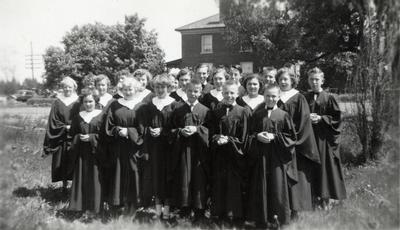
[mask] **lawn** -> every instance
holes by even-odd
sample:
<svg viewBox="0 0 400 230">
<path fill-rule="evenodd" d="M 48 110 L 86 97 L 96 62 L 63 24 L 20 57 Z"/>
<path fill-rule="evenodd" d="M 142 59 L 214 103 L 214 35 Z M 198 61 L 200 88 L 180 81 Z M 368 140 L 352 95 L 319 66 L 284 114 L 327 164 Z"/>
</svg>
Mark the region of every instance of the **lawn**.
<svg viewBox="0 0 400 230">
<path fill-rule="evenodd" d="M 1 120 L 0 153 L 0 229 L 144 229 L 156 229 L 163 228 L 161 224 L 147 225 L 133 223 L 130 218 L 122 217 L 103 223 L 99 219 L 87 224 L 79 218 L 75 218 L 64 211 L 68 203 L 68 195 L 63 193 L 58 184 L 51 184 L 50 179 L 50 170 L 51 158 L 41 158 L 41 147 L 43 139 L 45 123 L 49 109 L 37 107 L 27 112 L 24 108 L 14 109 L 0 112 Z M 399 131 L 397 127 L 389 131 L 383 148 L 381 152 L 382 159 L 378 162 L 358 167 L 346 167 L 345 171 L 348 199 L 328 211 L 319 210 L 307 213 L 301 213 L 299 219 L 290 224 L 285 229 L 399 229 L 399 189 Z M 355 151 L 356 137 L 351 131 L 345 130 L 342 139 L 345 146 L 341 148 L 344 154 Z M 186 223 L 177 226 L 177 229 L 184 229 L 191 226 Z M 351 125 L 347 124 L 346 129 L 350 129 Z"/>
</svg>

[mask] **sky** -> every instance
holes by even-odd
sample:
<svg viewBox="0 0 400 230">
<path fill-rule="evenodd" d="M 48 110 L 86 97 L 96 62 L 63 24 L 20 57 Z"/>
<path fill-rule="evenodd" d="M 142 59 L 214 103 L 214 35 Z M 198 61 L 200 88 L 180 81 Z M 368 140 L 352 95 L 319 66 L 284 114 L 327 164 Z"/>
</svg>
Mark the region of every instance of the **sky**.
<svg viewBox="0 0 400 230">
<path fill-rule="evenodd" d="M 218 4 L 216 0 L 0 0 L 0 80 L 10 80 L 14 74 L 18 82 L 31 77 L 31 70 L 26 68 L 26 61 L 31 52 L 30 45 L 32 41 L 33 52 L 39 59 L 39 68 L 34 71 L 35 78 L 40 80 L 44 72 L 43 63 L 41 56 L 49 46 L 56 46 L 63 47 L 61 43 L 63 36 L 75 26 L 98 22 L 108 25 L 124 22 L 124 16 L 138 13 L 139 17 L 147 19 L 145 27 L 150 30 L 154 29 L 158 34 L 158 42 L 166 54 L 165 61 L 181 58 L 181 35 L 173 29 L 212 15 L 218 13 Z"/>
</svg>

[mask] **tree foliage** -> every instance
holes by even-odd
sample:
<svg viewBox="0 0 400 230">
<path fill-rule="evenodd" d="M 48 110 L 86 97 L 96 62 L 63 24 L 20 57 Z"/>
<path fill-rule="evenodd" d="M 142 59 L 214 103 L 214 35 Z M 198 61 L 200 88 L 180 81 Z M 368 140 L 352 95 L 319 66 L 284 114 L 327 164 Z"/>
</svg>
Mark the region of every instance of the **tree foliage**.
<svg viewBox="0 0 400 230">
<path fill-rule="evenodd" d="M 278 67 L 288 63 L 303 63 L 303 69 L 316 65 L 321 66 L 326 73 L 327 78 L 326 85 L 333 87 L 344 88 L 345 83 L 352 68 L 358 52 L 362 26 L 357 10 L 345 1 L 325 0 L 327 1 L 313 0 L 306 1 L 298 0 L 287 1 L 277 0 L 240 0 L 234 1 L 223 0 L 230 10 L 225 10 L 226 14 L 224 19 L 227 29 L 224 37 L 228 44 L 234 48 L 246 46 L 251 46 L 259 61 L 258 66 L 273 65 Z"/>
<path fill-rule="evenodd" d="M 157 42 L 157 34 L 153 31 L 148 31 L 144 29 L 145 19 L 140 19 L 136 14 L 132 16 L 125 16 L 125 24 L 118 24 L 109 26 L 98 23 L 81 26 L 76 26 L 64 36 L 62 42 L 64 46 L 63 49 L 56 47 L 49 47 L 44 55 L 46 87 L 51 87 L 55 86 L 63 76 L 68 75 L 81 82 L 82 78 L 90 73 L 97 74 L 106 74 L 113 82 L 119 71 L 127 71 L 131 72 L 138 68 L 145 68 L 154 73 L 158 73 L 162 71 L 164 66 L 164 53 L 159 46 Z"/>
</svg>

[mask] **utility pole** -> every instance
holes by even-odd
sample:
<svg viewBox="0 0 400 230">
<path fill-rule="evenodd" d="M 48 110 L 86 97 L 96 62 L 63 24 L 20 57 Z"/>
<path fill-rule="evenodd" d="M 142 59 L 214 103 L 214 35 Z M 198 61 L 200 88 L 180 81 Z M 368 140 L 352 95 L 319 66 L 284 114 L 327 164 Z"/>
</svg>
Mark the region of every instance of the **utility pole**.
<svg viewBox="0 0 400 230">
<path fill-rule="evenodd" d="M 31 70 L 31 75 L 32 79 L 35 79 L 34 74 L 34 70 L 36 69 L 40 69 L 42 64 L 42 58 L 40 54 L 34 54 L 33 50 L 33 46 L 31 41 L 30 43 L 30 53 L 29 55 L 25 55 L 25 68 Z"/>
</svg>

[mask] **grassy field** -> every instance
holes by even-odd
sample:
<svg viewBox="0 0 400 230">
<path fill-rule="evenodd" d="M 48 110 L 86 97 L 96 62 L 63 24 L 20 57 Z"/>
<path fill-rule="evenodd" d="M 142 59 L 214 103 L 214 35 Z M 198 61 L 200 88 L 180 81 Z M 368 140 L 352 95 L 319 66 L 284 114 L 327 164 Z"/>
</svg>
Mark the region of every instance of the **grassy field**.
<svg viewBox="0 0 400 230">
<path fill-rule="evenodd" d="M 68 195 L 63 193 L 59 184 L 51 184 L 50 179 L 50 170 L 51 158 L 41 158 L 41 149 L 46 121 L 49 110 L 48 108 L 32 108 L 28 111 L 22 107 L 0 112 L 0 176 L 0 229 L 115 229 L 159 229 L 164 227 L 160 224 L 148 225 L 133 223 L 130 218 L 122 217 L 103 223 L 98 219 L 86 224 L 83 219 L 75 218 L 64 211 L 68 204 Z M 313 212 L 301 213 L 299 219 L 284 228 L 292 229 L 399 229 L 399 196 L 400 192 L 399 175 L 399 129 L 391 129 L 387 135 L 385 145 L 381 152 L 382 158 L 379 162 L 372 163 L 361 167 L 345 167 L 345 175 L 348 195 L 348 199 L 328 211 L 317 210 Z M 359 149 L 355 135 L 350 130 L 351 124 L 347 124 L 342 138 L 344 147 L 341 148 L 344 154 L 354 153 Z M 177 229 L 185 229 L 191 226 L 187 224 L 178 225 Z"/>
</svg>

